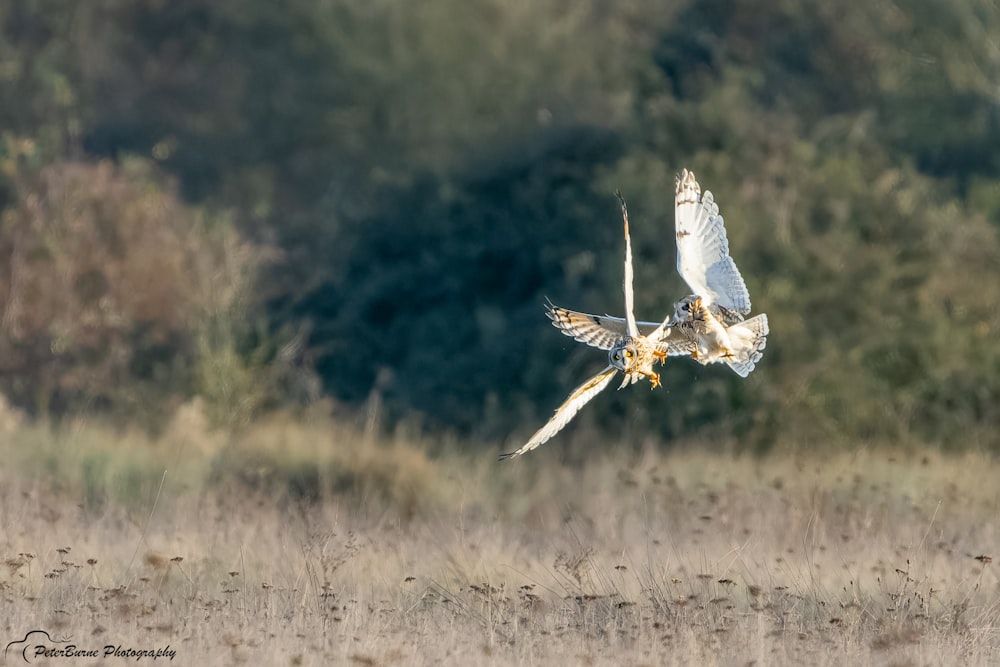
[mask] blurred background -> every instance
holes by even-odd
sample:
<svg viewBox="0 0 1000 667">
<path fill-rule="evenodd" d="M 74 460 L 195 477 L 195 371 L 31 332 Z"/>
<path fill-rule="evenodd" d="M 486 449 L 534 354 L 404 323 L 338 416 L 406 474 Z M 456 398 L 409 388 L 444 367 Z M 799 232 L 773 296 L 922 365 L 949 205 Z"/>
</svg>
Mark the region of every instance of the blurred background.
<svg viewBox="0 0 1000 667">
<path fill-rule="evenodd" d="M 400 430 L 490 450 L 527 438 L 578 383 L 604 366 L 604 354 L 559 335 L 544 316 L 544 299 L 587 312 L 621 314 L 622 238 L 615 189 L 626 195 L 632 219 L 639 319 L 660 320 L 687 290 L 674 271 L 673 174 L 688 166 L 719 203 L 756 312 L 767 312 L 772 330 L 764 359 L 747 381 L 723 368 L 674 359 L 663 370 L 663 390 L 610 392 L 589 405 L 564 434 L 578 455 L 612 437 L 639 445 L 711 440 L 751 450 L 878 443 L 1000 447 L 1000 8 L 993 0 L 906 0 L 864 3 L 720 1 L 400 0 L 5 0 L 0 7 L 0 387 L 10 412 L 56 424 L 78 416 L 155 433 L 193 404 L 221 431 L 238 431 L 275 412 L 293 416 L 317 409 L 381 432 Z"/>
</svg>

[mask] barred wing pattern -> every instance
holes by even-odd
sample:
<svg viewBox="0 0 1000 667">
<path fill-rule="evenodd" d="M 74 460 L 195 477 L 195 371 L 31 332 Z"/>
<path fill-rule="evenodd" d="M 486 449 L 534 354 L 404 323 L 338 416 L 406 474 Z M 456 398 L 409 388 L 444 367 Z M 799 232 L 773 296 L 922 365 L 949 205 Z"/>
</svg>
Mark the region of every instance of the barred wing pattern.
<svg viewBox="0 0 1000 667">
<path fill-rule="evenodd" d="M 694 294 L 702 297 L 704 304 L 716 315 L 728 321 L 739 321 L 751 311 L 750 297 L 745 282 L 730 255 L 724 221 L 710 191 L 701 192 L 701 188 L 692 172 L 684 168 L 676 181 L 675 204 L 675 228 L 677 251 L 677 270 Z"/>
<path fill-rule="evenodd" d="M 535 433 L 527 443 L 515 451 L 500 455 L 499 460 L 504 460 L 521 455 L 536 448 L 550 439 L 565 427 L 568 422 L 572 420 L 582 407 L 607 387 L 618 371 L 610 366 L 591 378 L 573 391 L 567 399 L 555 412 L 552 418 L 540 429 Z"/>
<path fill-rule="evenodd" d="M 762 358 L 766 343 L 766 338 L 769 332 L 769 327 L 766 314 L 761 314 L 727 327 L 727 332 L 733 351 L 733 356 L 724 360 L 727 365 L 740 376 L 746 378 L 754 369 L 756 364 Z"/>
<path fill-rule="evenodd" d="M 557 306 L 549 302 L 547 306 L 547 315 L 557 329 L 575 340 L 600 349 L 609 350 L 622 337 L 626 335 L 626 320 L 622 318 L 589 314 L 571 310 Z M 669 324 L 663 331 L 658 348 L 669 356 L 689 356 L 694 347 L 694 342 L 672 335 L 672 329 Z M 640 335 L 649 337 L 662 323 L 647 322 L 639 321 L 637 325 Z"/>
<path fill-rule="evenodd" d="M 610 350 L 616 342 L 626 335 L 627 326 L 624 318 L 616 318 L 587 314 L 569 310 L 548 302 L 546 314 L 554 326 L 564 334 L 571 337 L 577 341 L 602 350 Z"/>
</svg>

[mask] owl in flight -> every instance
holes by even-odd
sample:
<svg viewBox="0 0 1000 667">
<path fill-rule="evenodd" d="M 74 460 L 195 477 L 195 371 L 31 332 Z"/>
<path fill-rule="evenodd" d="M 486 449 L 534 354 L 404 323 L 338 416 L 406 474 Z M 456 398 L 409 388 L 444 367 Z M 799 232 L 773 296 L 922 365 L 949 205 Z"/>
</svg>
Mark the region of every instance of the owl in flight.
<svg viewBox="0 0 1000 667">
<path fill-rule="evenodd" d="M 690 356 L 703 365 L 716 362 L 725 363 L 742 377 L 748 376 L 762 356 L 769 330 L 766 313 L 744 320 L 750 312 L 750 297 L 744 281 L 729 253 L 728 242 L 723 219 L 710 191 L 702 192 L 694 174 L 684 169 L 676 179 L 675 202 L 675 220 L 677 251 L 677 270 L 693 293 L 676 303 L 674 313 L 661 334 L 661 346 L 669 356 Z M 549 303 L 547 315 L 564 334 L 595 347 L 607 349 L 608 340 L 624 331 L 625 319 L 594 315 L 568 310 Z M 662 325 L 646 322 L 637 322 L 639 332 L 644 333 Z"/>
<path fill-rule="evenodd" d="M 632 258 L 627 211 L 624 199 L 619 194 L 624 224 L 625 248 L 624 288 L 626 318 L 621 321 L 621 332 L 602 331 L 600 338 L 585 342 L 608 351 L 609 366 L 576 388 L 543 427 L 536 432 L 526 444 L 513 452 L 502 454 L 499 458 L 503 460 L 523 454 L 536 448 L 554 436 L 576 415 L 583 406 L 608 386 L 619 370 L 625 374 L 619 390 L 645 377 L 649 379 L 653 388 L 660 386 L 659 375 L 653 371 L 653 364 L 657 361 L 662 362 L 669 353 L 668 347 L 663 339 L 670 316 L 663 322 L 646 327 L 646 334 L 640 333 L 633 312 L 633 281 Z M 552 312 L 558 308 L 550 304 L 549 317 L 556 321 Z"/>
</svg>

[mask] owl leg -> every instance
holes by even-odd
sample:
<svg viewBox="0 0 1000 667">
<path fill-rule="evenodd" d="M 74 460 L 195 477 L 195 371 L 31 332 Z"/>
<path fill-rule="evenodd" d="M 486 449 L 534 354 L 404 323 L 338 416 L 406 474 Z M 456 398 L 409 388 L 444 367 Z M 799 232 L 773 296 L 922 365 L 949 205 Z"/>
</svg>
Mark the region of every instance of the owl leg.
<svg viewBox="0 0 1000 667">
<path fill-rule="evenodd" d="M 661 364 L 665 363 L 667 356 L 667 352 L 664 350 L 654 350 L 653 355 Z"/>
<path fill-rule="evenodd" d="M 651 390 L 661 386 L 660 378 L 658 373 L 652 372 L 648 375 L 651 385 Z"/>
</svg>

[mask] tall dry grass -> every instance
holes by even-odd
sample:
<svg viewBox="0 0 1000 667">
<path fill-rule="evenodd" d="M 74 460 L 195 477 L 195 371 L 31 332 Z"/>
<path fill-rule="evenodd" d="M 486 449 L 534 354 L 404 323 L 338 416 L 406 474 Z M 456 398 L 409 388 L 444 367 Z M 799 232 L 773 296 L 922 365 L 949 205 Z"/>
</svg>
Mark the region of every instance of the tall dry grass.
<svg viewBox="0 0 1000 667">
<path fill-rule="evenodd" d="M 211 433 L 191 408 L 156 441 L 83 423 L 59 432 L 14 420 L 4 433 L 0 477 L 0 576 L 5 644 L 38 627 L 87 647 L 114 644 L 151 648 L 169 645 L 177 652 L 174 664 L 845 664 L 991 664 L 1000 648 L 1000 585 L 992 559 L 1000 537 L 999 464 L 987 455 L 898 454 L 879 450 L 754 458 L 686 449 L 625 455 L 610 447 L 606 456 L 573 469 L 560 464 L 559 448 L 573 447 L 569 440 L 504 466 L 495 462 L 492 450 L 460 451 L 459 446 L 429 447 L 404 437 L 385 439 L 321 419 L 262 422 L 234 439 Z"/>
</svg>

